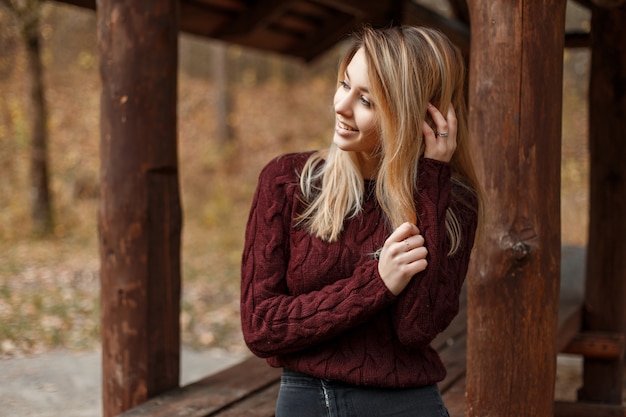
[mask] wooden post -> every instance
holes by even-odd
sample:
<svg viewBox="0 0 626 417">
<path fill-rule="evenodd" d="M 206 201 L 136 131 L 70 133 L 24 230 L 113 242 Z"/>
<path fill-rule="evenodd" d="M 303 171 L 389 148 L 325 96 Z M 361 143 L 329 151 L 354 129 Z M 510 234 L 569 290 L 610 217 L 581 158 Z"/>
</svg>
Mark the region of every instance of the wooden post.
<svg viewBox="0 0 626 417">
<path fill-rule="evenodd" d="M 626 30 L 623 25 L 626 20 L 626 5 L 611 9 L 592 7 L 592 54 L 589 96 L 590 202 L 590 213 L 585 300 L 584 327 L 590 331 L 626 332 L 626 133 Z M 624 375 L 624 354 L 622 350 L 619 357 L 613 360 L 584 359 L 584 382 L 579 394 L 580 400 L 622 404 L 622 390 Z"/>
<path fill-rule="evenodd" d="M 468 342 L 466 416 L 528 417 L 553 415 L 554 388 L 556 364 L 556 339 L 560 270 L 560 172 L 563 50 L 564 38 L 565 0 L 546 1 L 528 0 L 469 0 L 472 29 L 470 67 L 470 122 L 474 153 L 486 197 L 484 230 L 477 244 L 468 280 Z"/>
<path fill-rule="evenodd" d="M 103 405 L 105 417 L 114 416 L 164 391 L 177 387 L 179 382 L 180 327 L 179 322 L 180 298 L 180 238 L 182 225 L 177 164 L 177 106 L 178 0 L 133 1 L 115 0 L 100 0 L 97 12 L 102 87 L 101 104 L 101 200 L 99 214 L 101 273 L 101 297 Z"/>
</svg>

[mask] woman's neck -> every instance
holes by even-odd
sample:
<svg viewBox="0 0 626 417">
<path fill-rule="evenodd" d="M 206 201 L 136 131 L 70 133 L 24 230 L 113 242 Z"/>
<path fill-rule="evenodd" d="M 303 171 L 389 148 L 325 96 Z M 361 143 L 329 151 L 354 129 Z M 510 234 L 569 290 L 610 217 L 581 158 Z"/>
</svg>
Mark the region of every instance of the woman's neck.
<svg viewBox="0 0 626 417">
<path fill-rule="evenodd" d="M 356 152 L 356 158 L 361 174 L 364 179 L 375 179 L 377 175 L 379 167 L 380 157 L 361 152 Z"/>
</svg>

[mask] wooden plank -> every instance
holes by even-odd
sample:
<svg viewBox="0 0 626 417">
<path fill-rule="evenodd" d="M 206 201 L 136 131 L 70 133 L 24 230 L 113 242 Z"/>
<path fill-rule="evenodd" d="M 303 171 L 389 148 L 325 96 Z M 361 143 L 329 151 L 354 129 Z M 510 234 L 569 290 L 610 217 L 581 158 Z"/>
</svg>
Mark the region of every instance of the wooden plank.
<svg viewBox="0 0 626 417">
<path fill-rule="evenodd" d="M 101 195 L 99 213 L 100 250 L 103 408 L 105 417 L 116 415 L 154 396 L 178 386 L 180 354 L 180 244 L 182 220 L 178 181 L 176 101 L 177 97 L 178 43 L 178 2 L 174 0 L 156 0 L 149 2 L 129 2 L 122 0 L 103 0 L 98 2 L 97 18 L 102 87 L 101 96 Z"/>
<path fill-rule="evenodd" d="M 446 329 L 435 338 L 431 345 L 438 351 L 442 351 L 448 346 L 452 345 L 460 338 L 465 337 L 467 329 L 467 300 L 465 286 L 464 287 L 460 299 L 459 311 L 457 315 Z"/>
<path fill-rule="evenodd" d="M 465 414 L 465 408 L 466 398 L 465 394 L 466 388 L 466 381 L 464 376 L 458 380 L 444 392 L 442 392 L 442 397 L 445 404 L 451 417 L 463 417 Z"/>
<path fill-rule="evenodd" d="M 626 5 L 612 9 L 592 8 L 591 30 L 592 35 L 591 71 L 589 92 L 590 212 L 587 257 L 587 273 L 584 322 L 586 331 L 626 333 L 626 323 L 626 239 L 626 167 L 626 112 L 626 30 L 623 25 L 626 20 Z M 615 361 L 610 361 L 588 358 L 584 359 L 583 386 L 579 392 L 579 399 L 588 401 L 622 404 L 625 363 L 623 357 Z"/>
<path fill-rule="evenodd" d="M 596 403 L 572 402 L 555 401 L 554 417 L 626 417 L 626 407 L 619 405 L 612 405 Z"/>
<path fill-rule="evenodd" d="M 472 22 L 469 100 L 472 144 L 480 179 L 486 194 L 484 226 L 475 251 L 468 281 L 468 330 L 467 407 L 468 417 L 491 415 L 500 417 L 545 416 L 552 414 L 556 364 L 555 360 L 560 270 L 560 173 L 562 90 L 565 0 L 545 2 L 530 0 L 476 0 L 468 3 Z"/>
<path fill-rule="evenodd" d="M 221 417 L 274 417 L 277 396 L 280 386 L 279 382 L 272 384 L 261 391 L 229 408 L 226 410 L 215 415 Z"/>
<path fill-rule="evenodd" d="M 279 387 L 280 370 L 269 368 L 263 360 L 253 357 L 216 375 L 208 377 L 199 382 L 162 395 L 126 413 L 122 417 L 156 417 L 169 415 L 175 411 L 179 417 L 217 416 L 222 417 L 272 417 L 274 413 L 275 403 Z M 446 378 L 438 384 L 451 417 L 463 417 L 465 402 L 466 344 L 467 305 L 464 291 L 461 297 L 459 313 L 447 329 L 438 336 L 432 344 L 439 352 L 447 370 Z M 576 302 L 577 286 L 567 284 L 562 295 L 566 300 L 575 300 L 572 304 L 565 303 L 565 308 L 561 308 L 559 314 L 559 323 L 568 322 L 563 317 L 574 310 L 568 306 L 577 305 L 576 311 L 580 311 L 580 298 Z M 567 344 L 561 341 L 556 344 Z"/>
<path fill-rule="evenodd" d="M 444 393 L 451 389 L 460 379 L 464 378 L 466 371 L 466 337 L 464 336 L 456 340 L 454 344 L 440 352 L 440 356 L 446 368 L 446 377 L 438 385 L 441 392 Z"/>
<path fill-rule="evenodd" d="M 150 400 L 121 415 L 120 417 L 167 417 L 175 415 L 181 417 L 202 417 L 215 415 L 218 411 L 227 409 L 242 400 L 256 396 L 256 393 L 279 381 L 281 370 L 269 367 L 264 360 L 252 357 L 242 362 L 216 374 L 207 377 L 189 385 L 168 392 Z M 252 402 L 262 400 L 253 398 Z"/>
<path fill-rule="evenodd" d="M 603 332 L 582 332 L 575 337 L 562 352 L 565 353 L 581 355 L 587 358 L 617 360 L 624 355 L 624 335 L 620 334 Z"/>
<path fill-rule="evenodd" d="M 570 299 L 561 300 L 559 304 L 558 323 L 556 350 L 556 352 L 562 352 L 576 336 L 580 331 L 582 324 L 582 300 Z"/>
</svg>

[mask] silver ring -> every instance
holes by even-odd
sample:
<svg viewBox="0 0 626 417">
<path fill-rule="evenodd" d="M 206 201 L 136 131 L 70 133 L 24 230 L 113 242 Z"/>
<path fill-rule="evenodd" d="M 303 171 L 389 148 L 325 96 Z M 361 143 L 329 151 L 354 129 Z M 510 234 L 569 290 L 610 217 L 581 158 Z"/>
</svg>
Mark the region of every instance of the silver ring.
<svg viewBox="0 0 626 417">
<path fill-rule="evenodd" d="M 410 245 L 408 241 L 406 240 L 408 239 L 404 239 L 404 243 L 406 244 L 406 251 L 408 252 L 410 249 Z"/>
<path fill-rule="evenodd" d="M 448 132 L 438 132 L 434 135 L 437 137 L 448 137 Z"/>
</svg>

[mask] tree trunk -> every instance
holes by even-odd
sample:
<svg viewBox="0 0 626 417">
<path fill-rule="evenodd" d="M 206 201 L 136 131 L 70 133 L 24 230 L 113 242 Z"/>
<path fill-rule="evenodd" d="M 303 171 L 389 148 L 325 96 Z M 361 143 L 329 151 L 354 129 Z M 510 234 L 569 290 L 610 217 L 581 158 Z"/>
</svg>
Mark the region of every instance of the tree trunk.
<svg viewBox="0 0 626 417">
<path fill-rule="evenodd" d="M 32 231 L 35 236 L 43 236 L 52 233 L 54 228 L 53 222 L 52 205 L 48 171 L 48 156 L 47 145 L 48 141 L 47 120 L 47 108 L 43 77 L 43 67 L 41 57 L 40 20 L 41 6 L 40 0 L 31 0 L 24 2 L 15 2 L 8 0 L 1 0 L 0 3 L 4 4 L 13 14 L 17 19 L 25 45 L 27 64 L 27 76 L 30 86 L 29 109 L 31 133 L 30 178 L 30 191 Z"/>
<path fill-rule="evenodd" d="M 553 417 L 556 359 L 556 338 L 560 272 L 560 173 L 562 88 L 565 0 L 545 2 L 533 0 L 469 0 L 472 29 L 470 67 L 470 123 L 473 150 L 486 197 L 484 226 L 476 247 L 468 280 L 468 342 L 466 416 L 531 417 Z"/>
<path fill-rule="evenodd" d="M 45 99 L 39 28 L 39 18 L 28 26 L 24 33 L 25 37 L 29 77 L 31 81 L 31 91 L 30 95 L 31 105 L 31 186 L 32 222 L 34 234 L 39 236 L 49 234 L 53 232 L 52 206 L 48 170 L 48 157 L 47 144 L 48 140 L 47 123 L 47 108 Z"/>
</svg>

